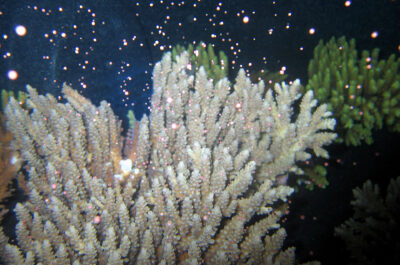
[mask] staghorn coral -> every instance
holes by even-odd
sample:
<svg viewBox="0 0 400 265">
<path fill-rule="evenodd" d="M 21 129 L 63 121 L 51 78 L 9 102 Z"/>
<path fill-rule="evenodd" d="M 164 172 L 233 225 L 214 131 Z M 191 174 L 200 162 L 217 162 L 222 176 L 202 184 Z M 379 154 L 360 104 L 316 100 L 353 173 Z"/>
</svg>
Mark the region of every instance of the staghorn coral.
<svg viewBox="0 0 400 265">
<path fill-rule="evenodd" d="M 7 238 L 0 232 L 0 251 L 6 262 L 13 264 L 49 263 L 68 264 L 293 264 L 295 260 L 294 248 L 281 249 L 287 232 L 278 223 L 284 213 L 278 205 L 294 191 L 290 187 L 276 184 L 276 178 L 292 171 L 300 172 L 294 163 L 310 158 L 310 149 L 318 156 L 329 156 L 323 146 L 333 141 L 336 135 L 330 131 L 335 123 L 325 105 L 317 107 L 311 91 L 306 93 L 301 100 L 299 113 L 294 120 L 292 106 L 300 97 L 298 80 L 291 85 L 282 84 L 266 90 L 263 82 L 253 85 L 241 70 L 233 88 L 225 77 L 214 85 L 202 67 L 193 75 L 187 70 L 189 59 L 187 53 L 177 56 L 173 63 L 169 52 L 155 67 L 153 75 L 154 89 L 150 116 L 142 118 L 133 137 L 135 143 L 128 150 L 127 159 L 123 159 L 120 126 L 109 105 L 103 101 L 97 108 L 65 84 L 63 90 L 68 103 L 60 104 L 51 95 L 39 96 L 35 90 L 28 87 L 29 97 L 27 104 L 33 109 L 30 113 L 11 100 L 6 110 L 9 128 L 15 135 L 13 145 L 27 163 L 30 192 L 29 201 L 16 205 L 15 212 L 19 220 L 16 229 L 18 245 L 7 243 Z"/>
<path fill-rule="evenodd" d="M 327 103 L 339 123 L 337 127 L 339 135 L 338 140 L 344 141 L 346 145 L 358 146 L 364 141 L 368 144 L 373 143 L 372 132 L 382 128 L 384 123 L 392 131 L 396 132 L 400 131 L 400 59 L 394 53 L 386 59 L 379 59 L 379 49 L 375 48 L 371 51 L 364 50 L 359 54 L 356 48 L 355 38 L 347 42 L 345 37 L 336 38 L 332 37 L 326 44 L 321 40 L 314 50 L 314 56 L 308 66 L 308 73 L 309 81 L 305 90 L 314 90 L 316 98 L 322 103 Z"/>
<path fill-rule="evenodd" d="M 368 180 L 360 187 L 353 189 L 353 194 L 354 200 L 351 201 L 354 211 L 354 215 L 338 227 L 335 228 L 335 234 L 345 241 L 347 249 L 351 254 L 351 264 L 397 264 L 400 259 L 400 246 L 398 238 L 400 218 L 399 214 L 400 190 L 400 177 L 390 179 L 385 195 L 383 195 L 377 184 L 372 184 L 371 180 Z"/>
</svg>

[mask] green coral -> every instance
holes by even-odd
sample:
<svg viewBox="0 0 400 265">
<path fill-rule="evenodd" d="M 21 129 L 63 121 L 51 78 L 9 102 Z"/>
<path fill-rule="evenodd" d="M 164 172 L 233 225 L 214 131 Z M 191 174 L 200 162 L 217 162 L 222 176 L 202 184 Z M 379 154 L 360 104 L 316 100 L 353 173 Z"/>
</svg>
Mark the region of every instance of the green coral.
<svg viewBox="0 0 400 265">
<path fill-rule="evenodd" d="M 304 176 L 300 176 L 297 180 L 297 184 L 298 186 L 305 185 L 306 188 L 311 191 L 317 186 L 318 187 L 324 189 L 329 185 L 329 183 L 326 177 L 327 176 L 327 172 L 326 168 L 322 165 L 317 165 L 310 167 L 306 167 L 306 166 L 302 168 L 304 172 Z"/>
<path fill-rule="evenodd" d="M 186 47 L 179 45 L 175 46 L 172 50 L 172 58 L 175 59 L 177 55 L 178 55 L 185 51 L 189 54 L 191 62 L 194 66 L 196 70 L 202 65 L 206 71 L 208 76 L 212 78 L 215 82 L 223 78 L 228 76 L 229 65 L 228 56 L 222 51 L 218 51 L 218 57 L 211 44 L 200 43 L 195 48 L 191 43 Z M 266 69 L 263 69 L 259 71 L 252 71 L 250 75 L 252 82 L 257 83 L 262 79 L 266 83 L 279 83 L 287 79 L 287 74 L 281 74 L 280 71 L 272 72 Z"/>
<path fill-rule="evenodd" d="M 175 59 L 177 55 L 181 54 L 183 51 L 187 51 L 190 57 L 191 62 L 194 66 L 194 70 L 198 69 L 201 66 L 203 66 L 208 76 L 214 80 L 215 82 L 223 78 L 228 76 L 229 63 L 227 55 L 223 51 L 219 51 L 217 55 L 213 48 L 210 44 L 201 43 L 194 47 L 191 43 L 187 48 L 183 46 L 179 45 L 175 46 L 172 50 L 172 58 Z"/>
<path fill-rule="evenodd" d="M 24 105 L 27 98 L 27 94 L 26 93 L 22 91 L 18 91 L 18 93 L 17 97 L 15 97 L 15 95 L 13 91 L 8 91 L 4 89 L 2 89 L 1 92 L 1 100 L 2 106 L 1 104 L 1 109 L 4 110 L 9 101 L 10 96 L 11 97 L 17 98 L 15 99 L 22 105 Z"/>
<path fill-rule="evenodd" d="M 129 123 L 129 128 L 131 129 L 135 129 L 136 123 L 136 119 L 133 111 L 132 110 L 128 110 L 127 116 Z"/>
<path fill-rule="evenodd" d="M 338 123 L 339 141 L 343 141 L 348 145 L 360 145 L 364 140 L 368 145 L 373 142 L 371 131 L 381 129 L 384 123 L 391 131 L 400 132 L 400 74 L 399 70 L 400 60 L 393 53 L 387 60 L 379 59 L 379 48 L 369 51 L 363 50 L 359 57 L 354 38 L 347 42 L 345 36 L 337 40 L 333 37 L 326 44 L 321 40 L 314 50 L 314 57 L 309 63 L 308 72 L 309 81 L 305 89 L 313 89 L 316 97 L 321 103 L 327 102 Z"/>
<path fill-rule="evenodd" d="M 266 69 L 262 69 L 262 70 L 255 72 L 250 72 L 250 76 L 251 80 L 253 83 L 257 83 L 261 80 L 263 80 L 266 84 L 270 83 L 268 84 L 280 83 L 284 81 L 288 78 L 288 75 L 280 72 L 281 71 L 271 72 Z"/>
</svg>

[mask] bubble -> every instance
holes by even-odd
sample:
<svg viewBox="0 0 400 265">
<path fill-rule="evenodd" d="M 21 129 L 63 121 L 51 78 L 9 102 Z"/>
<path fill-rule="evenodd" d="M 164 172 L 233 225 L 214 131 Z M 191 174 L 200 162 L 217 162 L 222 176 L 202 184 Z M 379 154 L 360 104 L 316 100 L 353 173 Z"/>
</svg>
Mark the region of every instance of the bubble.
<svg viewBox="0 0 400 265">
<path fill-rule="evenodd" d="M 21 36 L 25 36 L 27 32 L 26 27 L 22 25 L 18 25 L 15 27 L 15 31 L 17 35 Z"/>
<path fill-rule="evenodd" d="M 11 71 L 8 71 L 7 75 L 10 80 L 16 80 L 18 77 L 18 72 L 14 70 L 9 70 Z"/>
</svg>

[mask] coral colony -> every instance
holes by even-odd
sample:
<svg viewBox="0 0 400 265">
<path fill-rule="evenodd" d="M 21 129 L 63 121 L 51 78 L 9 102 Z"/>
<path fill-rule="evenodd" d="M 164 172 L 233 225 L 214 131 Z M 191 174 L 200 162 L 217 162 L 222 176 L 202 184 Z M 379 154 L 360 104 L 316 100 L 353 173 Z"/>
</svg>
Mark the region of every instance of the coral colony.
<svg viewBox="0 0 400 265">
<path fill-rule="evenodd" d="M 50 263 L 62 264 L 292 264 L 295 259 L 294 248 L 281 248 L 287 232 L 278 224 L 286 209 L 285 202 L 294 189 L 276 181 L 284 174 L 301 171 L 294 162 L 310 159 L 312 150 L 316 156 L 328 157 L 328 153 L 323 147 L 331 143 L 337 135 L 331 132 L 336 124 L 325 104 L 318 106 L 311 90 L 301 97 L 299 82 L 276 84 L 274 89 L 266 89 L 263 81 L 254 84 L 240 71 L 233 85 L 225 78 L 213 83 L 202 66 L 193 73 L 187 71 L 189 56 L 184 52 L 173 60 L 168 52 L 154 68 L 151 113 L 135 123 L 135 131 L 123 142 L 120 123 L 105 100 L 97 107 L 66 84 L 62 87 L 67 103 L 60 103 L 51 95 L 42 96 L 34 89 L 28 86 L 27 111 L 12 98 L 6 109 L 7 124 L 14 136 L 13 145 L 27 165 L 29 200 L 16 206 L 15 212 L 19 221 L 16 227 L 17 240 L 12 245 L 0 229 L 1 255 L 8 264 Z M 299 114 L 293 119 L 293 106 L 300 98 Z"/>
</svg>

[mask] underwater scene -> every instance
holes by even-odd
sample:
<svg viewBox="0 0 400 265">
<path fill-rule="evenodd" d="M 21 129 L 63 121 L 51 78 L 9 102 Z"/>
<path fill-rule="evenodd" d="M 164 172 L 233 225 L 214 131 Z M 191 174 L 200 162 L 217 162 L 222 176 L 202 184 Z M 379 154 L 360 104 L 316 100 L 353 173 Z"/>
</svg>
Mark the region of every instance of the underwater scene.
<svg viewBox="0 0 400 265">
<path fill-rule="evenodd" d="M 119 0 L 0 0 L 0 264 L 316 264 L 399 264 L 400 258 L 400 0 L 195 0 L 181 1 L 161 0 L 147 1 Z"/>
</svg>

